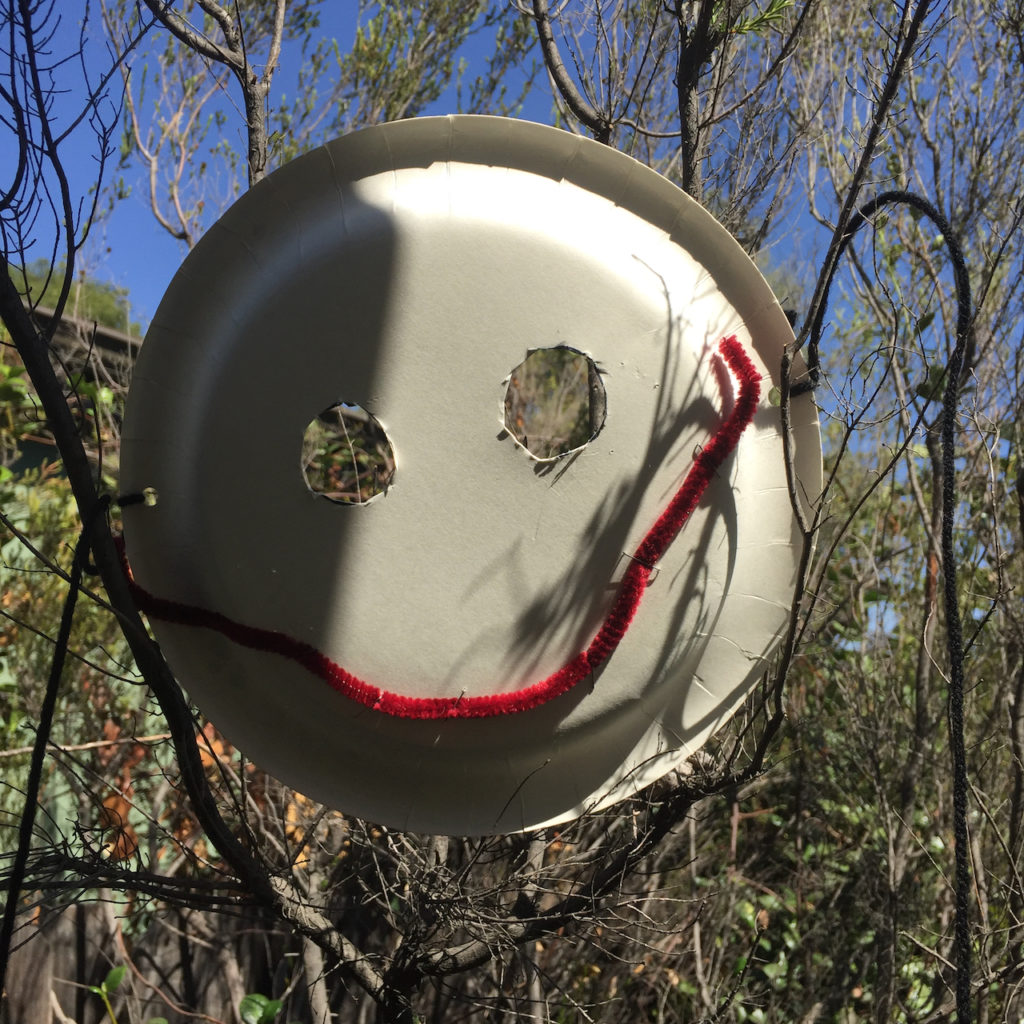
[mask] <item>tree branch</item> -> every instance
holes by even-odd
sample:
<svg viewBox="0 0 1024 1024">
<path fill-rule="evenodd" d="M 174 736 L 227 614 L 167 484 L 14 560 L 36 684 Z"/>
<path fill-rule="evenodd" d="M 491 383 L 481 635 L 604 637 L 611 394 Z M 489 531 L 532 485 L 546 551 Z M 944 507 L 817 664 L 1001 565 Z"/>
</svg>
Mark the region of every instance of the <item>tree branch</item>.
<svg viewBox="0 0 1024 1024">
<path fill-rule="evenodd" d="M 156 643 L 149 639 L 131 595 L 106 516 L 93 514 L 100 501 L 92 470 L 74 420 L 48 356 L 47 345 L 30 320 L 5 263 L 0 274 L 0 316 L 18 350 L 49 421 L 83 522 L 89 524 L 91 536 L 87 538 L 99 573 L 139 669 L 157 699 L 169 727 L 182 779 L 200 826 L 258 903 L 281 914 L 301 932 L 341 959 L 342 964 L 370 994 L 380 991 L 379 977 L 375 977 L 359 951 L 318 914 L 308 910 L 292 885 L 281 879 L 271 879 L 266 870 L 238 840 L 221 815 L 211 792 L 195 741 L 192 716 L 180 688 Z"/>
<path fill-rule="evenodd" d="M 712 15 L 720 6 L 719 0 L 702 0 L 693 32 L 686 26 L 683 2 L 679 0 L 675 10 L 679 33 L 679 45 L 676 82 L 681 133 L 681 187 L 698 202 L 702 202 L 703 190 L 701 169 L 702 151 L 699 110 L 698 85 L 702 71 L 724 39 L 724 31 L 712 27 Z M 724 20 L 727 25 L 731 19 L 731 0 L 725 5 Z"/>
<path fill-rule="evenodd" d="M 577 88 L 566 69 L 553 34 L 547 0 L 533 0 L 532 16 L 536 25 L 546 67 L 559 92 L 576 118 L 594 133 L 595 138 L 602 143 L 609 143 L 611 123 L 591 105 Z"/>
<path fill-rule="evenodd" d="M 266 63 L 263 74 L 260 78 L 260 84 L 264 97 L 267 95 L 272 77 L 276 70 L 279 61 L 284 31 L 285 18 L 287 5 L 287 0 L 276 0 L 275 16 L 271 42 Z"/>
<path fill-rule="evenodd" d="M 914 52 L 931 0 L 921 0 L 907 25 L 906 32 L 890 67 L 870 123 L 869 131 L 841 207 L 827 254 L 821 265 L 804 325 L 796 342 L 795 350 L 799 351 L 812 332 L 815 321 L 823 317 L 830 284 L 846 242 L 849 227 L 859 201 L 860 190 L 872 161 L 890 107 L 895 97 L 906 66 Z M 901 28 L 907 20 L 912 0 L 906 0 L 901 13 Z M 810 352 L 809 358 L 813 379 L 817 381 L 816 352 Z"/>
<path fill-rule="evenodd" d="M 144 0 L 147 6 L 160 23 L 178 39 L 181 43 L 204 57 L 232 68 L 237 74 L 244 66 L 243 56 L 238 50 L 222 47 L 193 29 L 189 23 L 173 10 L 169 0 Z M 227 32 L 224 37 L 228 39 Z"/>
<path fill-rule="evenodd" d="M 301 896 L 296 888 L 284 878 L 275 877 L 269 880 L 274 896 L 274 905 L 287 920 L 303 935 L 311 939 L 321 948 L 332 953 L 368 994 L 377 1001 L 383 1000 L 385 987 L 382 975 L 372 967 L 368 960 L 324 915 Z"/>
<path fill-rule="evenodd" d="M 217 22 L 231 51 L 244 57 L 244 44 L 241 38 L 239 27 L 231 13 L 213 0 L 197 0 L 199 7 Z M 237 1 L 235 7 L 237 12 Z"/>
</svg>

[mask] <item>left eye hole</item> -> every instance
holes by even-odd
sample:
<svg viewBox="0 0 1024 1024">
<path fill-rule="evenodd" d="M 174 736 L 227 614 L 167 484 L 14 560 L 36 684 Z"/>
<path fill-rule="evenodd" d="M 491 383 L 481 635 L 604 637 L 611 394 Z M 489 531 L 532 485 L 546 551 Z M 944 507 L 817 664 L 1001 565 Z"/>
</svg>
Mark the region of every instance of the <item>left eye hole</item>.
<svg viewBox="0 0 1024 1024">
<path fill-rule="evenodd" d="M 504 401 L 504 427 L 536 460 L 551 461 L 578 450 L 597 437 L 605 422 L 606 394 L 600 372 L 591 358 L 565 345 L 531 350 L 523 361 L 511 371 Z"/>
<path fill-rule="evenodd" d="M 327 408 L 311 421 L 304 431 L 301 454 L 301 468 L 307 486 L 314 493 L 340 505 L 363 505 L 383 493 L 391 483 L 395 470 L 395 455 L 391 442 L 379 420 L 358 404 L 339 401 Z"/>
</svg>

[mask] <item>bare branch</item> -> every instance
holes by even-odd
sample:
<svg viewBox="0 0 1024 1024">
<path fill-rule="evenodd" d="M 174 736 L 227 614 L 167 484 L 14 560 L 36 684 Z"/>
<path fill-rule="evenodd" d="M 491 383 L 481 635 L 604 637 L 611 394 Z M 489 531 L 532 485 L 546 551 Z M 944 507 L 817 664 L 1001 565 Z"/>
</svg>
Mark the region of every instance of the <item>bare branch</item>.
<svg viewBox="0 0 1024 1024">
<path fill-rule="evenodd" d="M 174 10 L 169 0 L 144 0 L 154 17 L 185 46 L 208 59 L 229 67 L 237 74 L 243 70 L 244 64 L 243 54 L 237 49 L 222 47 L 193 29 L 191 25 Z"/>
<path fill-rule="evenodd" d="M 559 92 L 576 118 L 594 133 L 595 139 L 607 143 L 610 137 L 611 124 L 581 94 L 566 69 L 553 34 L 547 0 L 533 0 L 532 15 L 537 28 L 546 67 Z"/>
<path fill-rule="evenodd" d="M 275 16 L 270 45 L 266 65 L 260 80 L 260 85 L 265 98 L 268 93 L 272 77 L 277 69 L 280 57 L 287 5 L 287 0 L 276 0 Z"/>
</svg>

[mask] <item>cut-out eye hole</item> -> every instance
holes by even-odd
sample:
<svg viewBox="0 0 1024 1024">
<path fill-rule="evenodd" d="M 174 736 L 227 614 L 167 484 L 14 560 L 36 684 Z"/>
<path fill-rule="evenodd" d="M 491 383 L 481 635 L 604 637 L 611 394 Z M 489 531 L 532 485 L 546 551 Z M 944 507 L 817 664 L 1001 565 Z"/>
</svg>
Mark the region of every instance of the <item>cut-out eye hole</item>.
<svg viewBox="0 0 1024 1024">
<path fill-rule="evenodd" d="M 531 350 L 524 361 L 512 370 L 505 397 L 505 428 L 537 460 L 553 460 L 580 449 L 597 436 L 605 422 L 606 394 L 599 370 L 592 359 L 566 345 L 550 348 Z"/>
<path fill-rule="evenodd" d="M 375 417 L 358 405 L 340 402 L 325 410 L 310 423 L 304 431 L 301 462 L 303 475 L 309 490 L 334 502 L 345 505 L 364 504 L 384 492 L 391 483 L 395 470 L 394 450 L 386 433 Z"/>
</svg>

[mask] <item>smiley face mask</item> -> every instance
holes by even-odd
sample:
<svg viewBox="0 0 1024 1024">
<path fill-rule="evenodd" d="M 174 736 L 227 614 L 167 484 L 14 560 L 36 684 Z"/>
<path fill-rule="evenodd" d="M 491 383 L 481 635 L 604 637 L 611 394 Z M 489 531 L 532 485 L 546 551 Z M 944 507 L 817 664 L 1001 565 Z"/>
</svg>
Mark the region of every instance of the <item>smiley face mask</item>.
<svg viewBox="0 0 1024 1024">
<path fill-rule="evenodd" d="M 299 158 L 251 189 L 211 228 L 174 277 L 147 335 L 134 373 L 122 438 L 122 491 L 149 497 L 124 512 L 125 547 L 135 592 L 176 675 L 206 714 L 241 750 L 291 786 L 345 812 L 421 833 L 479 834 L 537 828 L 609 805 L 677 767 L 728 719 L 761 676 L 789 616 L 801 542 L 786 476 L 779 411 L 769 400 L 792 332 L 771 291 L 735 241 L 706 212 L 658 174 L 614 150 L 558 130 L 500 118 L 460 116 L 408 120 L 360 131 Z M 538 451 L 510 397 L 528 359 L 539 350 L 587 379 L 586 426 L 564 454 Z M 820 444 L 813 402 L 803 395 L 790 408 L 798 501 L 812 502 L 820 487 Z M 342 457 L 313 480 L 310 428 L 323 430 L 332 410 L 341 426 L 330 443 Z M 358 480 L 373 474 L 375 497 L 338 500 L 346 485 L 332 469 L 347 460 Z M 369 424 L 387 469 L 366 466 L 366 433 Z"/>
</svg>

